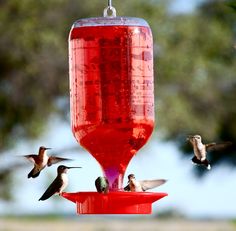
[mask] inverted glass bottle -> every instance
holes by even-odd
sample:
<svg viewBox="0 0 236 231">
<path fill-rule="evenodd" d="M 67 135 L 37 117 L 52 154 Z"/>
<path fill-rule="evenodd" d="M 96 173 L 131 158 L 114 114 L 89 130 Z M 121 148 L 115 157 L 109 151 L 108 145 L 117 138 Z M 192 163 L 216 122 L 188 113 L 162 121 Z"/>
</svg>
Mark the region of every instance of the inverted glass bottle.
<svg viewBox="0 0 236 231">
<path fill-rule="evenodd" d="M 71 118 L 72 130 L 75 137 L 80 144 L 91 153 L 94 158 L 99 162 L 105 175 L 109 181 L 111 191 L 115 191 L 122 190 L 123 176 L 129 162 L 135 154 L 148 140 L 153 130 L 154 124 L 154 103 L 153 80 L 153 50 L 152 33 L 146 21 L 140 18 L 120 17 L 101 17 L 95 18 L 81 19 L 75 22 L 71 30 L 69 38 L 70 96 Z"/>
</svg>

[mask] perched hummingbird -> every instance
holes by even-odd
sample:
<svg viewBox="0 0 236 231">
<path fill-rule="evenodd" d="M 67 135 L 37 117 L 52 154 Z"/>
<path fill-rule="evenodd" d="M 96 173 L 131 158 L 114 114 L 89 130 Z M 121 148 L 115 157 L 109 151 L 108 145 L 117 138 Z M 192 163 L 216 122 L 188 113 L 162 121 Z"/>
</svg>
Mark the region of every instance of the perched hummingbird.
<svg viewBox="0 0 236 231">
<path fill-rule="evenodd" d="M 97 192 L 106 194 L 107 193 L 109 192 L 109 182 L 106 177 L 100 177 L 102 176 L 98 177 L 95 181 L 95 185 L 97 190 Z"/>
<path fill-rule="evenodd" d="M 204 144 L 202 142 L 201 136 L 199 135 L 192 135 L 188 136 L 187 140 L 189 140 L 193 147 L 194 155 L 194 156 L 192 159 L 193 164 L 202 165 L 206 167 L 209 171 L 211 168 L 211 166 L 208 160 L 207 159 L 207 152 L 219 149 L 222 149 L 232 144 L 231 142 L 217 143 L 219 144 L 214 143 Z"/>
<path fill-rule="evenodd" d="M 55 164 L 61 161 L 67 161 L 72 159 L 63 158 L 55 156 L 51 156 L 49 157 L 45 151 L 52 148 L 47 148 L 43 146 L 42 146 L 39 148 L 38 155 L 34 154 L 27 155 L 23 156 L 25 157 L 34 164 L 34 168 L 32 169 L 28 175 L 28 178 L 34 178 L 38 177 L 42 169 L 43 170 L 46 166 L 50 167 L 53 164 Z"/>
<path fill-rule="evenodd" d="M 161 185 L 165 183 L 168 180 L 163 179 L 149 180 L 137 181 L 134 174 L 129 174 L 128 177 L 128 184 L 124 189 L 125 191 L 138 192 L 143 192 L 147 190 L 152 189 Z"/>
<path fill-rule="evenodd" d="M 42 200 L 42 201 L 46 200 L 52 196 L 53 195 L 58 193 L 60 195 L 67 186 L 68 184 L 67 170 L 73 168 L 82 168 L 80 167 L 68 167 L 63 165 L 59 165 L 57 169 L 57 176 L 53 182 L 52 182 L 44 193 L 40 198 L 39 201 Z"/>
</svg>

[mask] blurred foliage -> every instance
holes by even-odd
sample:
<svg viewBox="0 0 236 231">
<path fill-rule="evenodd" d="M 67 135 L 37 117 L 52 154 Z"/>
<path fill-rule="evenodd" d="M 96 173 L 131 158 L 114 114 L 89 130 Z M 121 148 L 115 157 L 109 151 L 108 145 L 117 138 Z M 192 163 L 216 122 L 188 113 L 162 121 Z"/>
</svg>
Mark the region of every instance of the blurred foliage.
<svg viewBox="0 0 236 231">
<path fill-rule="evenodd" d="M 236 11 L 236 1 L 234 0 L 228 0 L 227 3 L 227 5 L 231 7 Z"/>
<path fill-rule="evenodd" d="M 154 41 L 155 67 L 156 124 L 157 128 L 164 139 L 175 140 L 184 153 L 192 153 L 185 140 L 186 135 L 198 133 L 202 135 L 204 141 L 218 141 L 229 140 L 235 142 L 236 138 L 236 80 L 235 76 L 236 70 L 235 44 L 236 32 L 236 15 L 232 6 L 232 1 L 214 0 L 203 1 L 196 11 L 188 14 L 179 14 L 171 12 L 168 7 L 171 1 L 161 0 L 124 0 L 112 2 L 120 16 L 131 16 L 145 18 L 152 28 Z M 67 38 L 72 23 L 79 18 L 101 16 L 107 1 L 95 0 L 86 1 L 70 0 L 36 0 L 0 0 L 0 109 L 1 113 L 0 122 L 0 152 L 5 151 L 13 147 L 20 140 L 36 139 L 46 129 L 45 125 L 50 116 L 56 113 L 68 120 L 69 104 Z M 230 165 L 236 165 L 236 155 L 234 150 L 224 155 L 222 154 L 211 155 L 211 162 L 216 163 L 225 162 Z M 0 185 L 7 192 L 12 183 L 9 179 L 10 171 L 0 171 L 1 180 Z M 8 198 L 0 188 L 1 197 Z"/>
</svg>

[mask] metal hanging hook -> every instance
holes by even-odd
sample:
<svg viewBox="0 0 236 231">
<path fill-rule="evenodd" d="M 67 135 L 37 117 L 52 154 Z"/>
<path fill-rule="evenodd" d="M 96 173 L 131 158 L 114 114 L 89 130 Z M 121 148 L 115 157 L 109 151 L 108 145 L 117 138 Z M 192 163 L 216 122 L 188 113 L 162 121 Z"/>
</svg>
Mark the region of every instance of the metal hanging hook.
<svg viewBox="0 0 236 231">
<path fill-rule="evenodd" d="M 104 17 L 116 17 L 116 10 L 112 5 L 112 0 L 108 0 L 108 6 L 104 9 L 103 14 Z"/>
</svg>

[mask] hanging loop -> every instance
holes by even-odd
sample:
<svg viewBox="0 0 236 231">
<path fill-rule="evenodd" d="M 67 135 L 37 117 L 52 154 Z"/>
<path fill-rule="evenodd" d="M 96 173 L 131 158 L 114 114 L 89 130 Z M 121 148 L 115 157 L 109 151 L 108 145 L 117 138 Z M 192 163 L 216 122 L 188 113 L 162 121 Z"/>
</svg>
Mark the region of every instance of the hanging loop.
<svg viewBox="0 0 236 231">
<path fill-rule="evenodd" d="M 109 7 L 109 6 L 105 8 L 103 12 L 103 16 L 106 17 L 116 17 L 116 9 L 113 7 Z"/>
<path fill-rule="evenodd" d="M 116 10 L 112 5 L 112 0 L 108 0 L 108 6 L 104 9 L 103 14 L 104 17 L 116 17 Z"/>
</svg>

